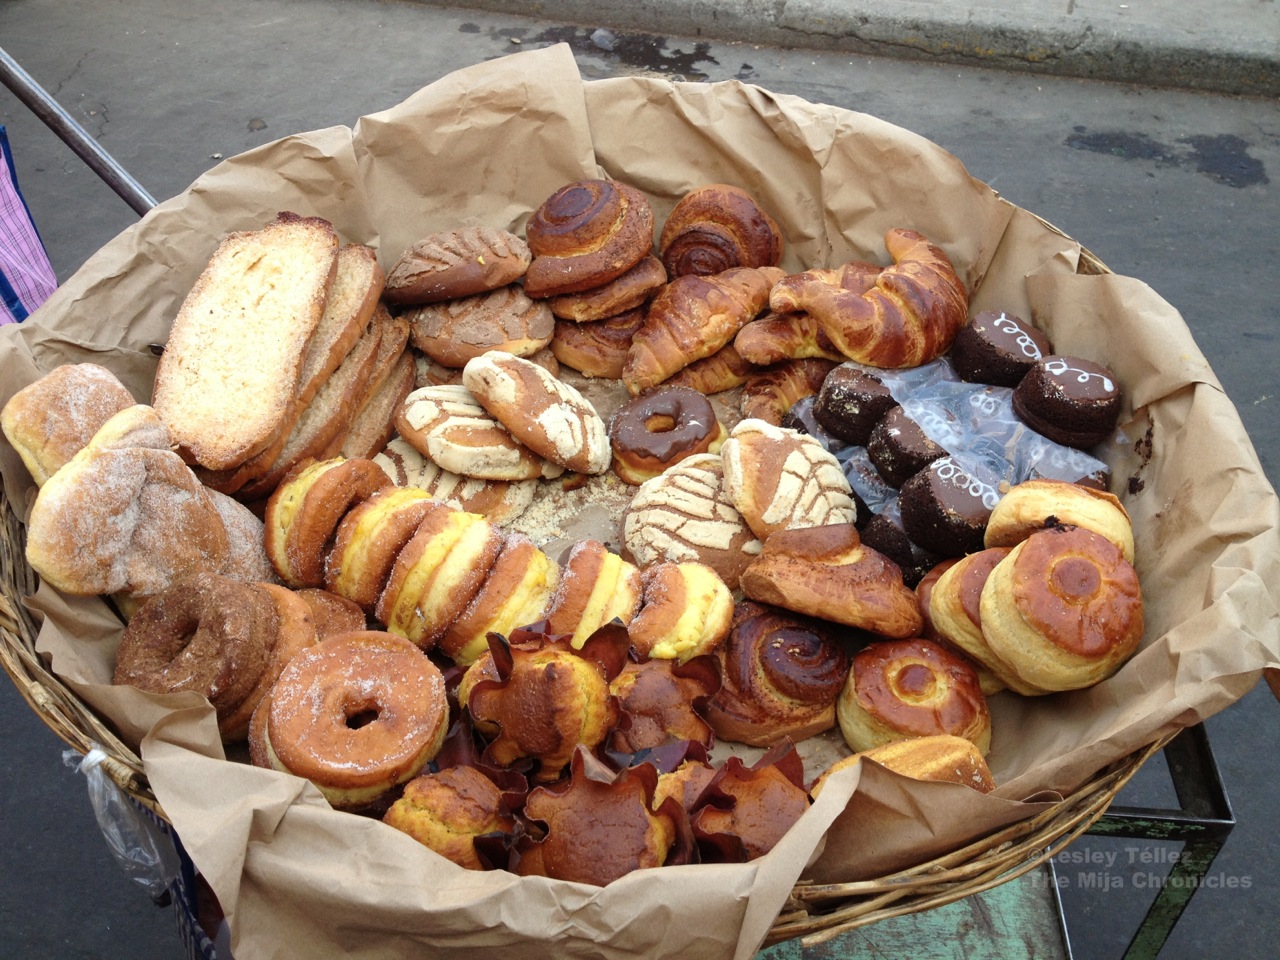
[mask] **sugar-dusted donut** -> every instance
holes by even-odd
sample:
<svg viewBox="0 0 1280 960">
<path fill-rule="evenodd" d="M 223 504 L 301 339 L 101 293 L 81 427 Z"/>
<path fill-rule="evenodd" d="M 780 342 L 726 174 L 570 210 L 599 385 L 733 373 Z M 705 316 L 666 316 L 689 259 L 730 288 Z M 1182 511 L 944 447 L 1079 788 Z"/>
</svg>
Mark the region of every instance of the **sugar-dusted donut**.
<svg viewBox="0 0 1280 960">
<path fill-rule="evenodd" d="M 112 682 L 156 693 L 192 691 L 205 695 L 221 720 L 231 716 L 256 689 L 278 636 L 279 620 L 275 605 L 265 590 L 211 573 L 203 572 L 180 578 L 159 594 L 152 596 L 139 607 L 122 633 Z"/>
<path fill-rule="evenodd" d="M 371 807 L 392 788 L 416 777 L 441 748 L 449 723 L 444 679 L 438 668 L 409 641 L 376 630 L 335 635 L 298 654 L 285 668 L 254 720 L 251 745 L 255 763 L 306 778 L 316 785 L 335 808 L 352 810 Z"/>
<path fill-rule="evenodd" d="M 718 452 L 729 434 L 717 418 L 713 407 L 704 395 L 689 387 L 658 387 L 632 399 L 619 409 L 610 422 L 610 438 L 614 472 L 625 482 L 638 485 L 684 459 L 697 454 Z"/>
</svg>

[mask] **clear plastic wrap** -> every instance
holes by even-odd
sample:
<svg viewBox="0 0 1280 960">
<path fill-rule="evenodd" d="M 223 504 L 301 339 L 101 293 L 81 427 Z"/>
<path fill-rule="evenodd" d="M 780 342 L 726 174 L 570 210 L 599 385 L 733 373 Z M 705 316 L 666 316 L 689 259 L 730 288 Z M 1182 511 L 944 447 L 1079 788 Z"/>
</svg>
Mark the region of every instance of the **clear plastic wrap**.
<svg viewBox="0 0 1280 960">
<path fill-rule="evenodd" d="M 164 901 L 180 870 L 180 858 L 166 828 L 140 808 L 106 775 L 101 766 L 107 755 L 95 747 L 82 757 L 77 751 L 68 750 L 63 753 L 64 763 L 85 775 L 91 805 L 100 828 L 111 852 L 129 879 L 143 886 L 157 903 Z"/>
</svg>

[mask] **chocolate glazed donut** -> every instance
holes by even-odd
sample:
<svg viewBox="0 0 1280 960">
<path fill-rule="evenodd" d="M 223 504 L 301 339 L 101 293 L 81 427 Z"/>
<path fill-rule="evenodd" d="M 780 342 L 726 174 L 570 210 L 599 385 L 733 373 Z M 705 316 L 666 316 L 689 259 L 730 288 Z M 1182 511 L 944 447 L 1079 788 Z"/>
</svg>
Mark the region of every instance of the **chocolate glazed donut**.
<svg viewBox="0 0 1280 960">
<path fill-rule="evenodd" d="M 750 600 L 736 604 L 731 632 L 719 652 L 723 676 L 722 687 L 708 703 L 705 713 L 718 738 L 758 746 L 771 746 L 788 737 L 797 742 L 836 726 L 835 703 L 847 679 L 852 659 L 832 625 Z"/>
<path fill-rule="evenodd" d="M 704 395 L 689 387 L 669 387 L 643 394 L 624 405 L 613 417 L 610 431 L 614 469 L 621 480 L 638 485 L 691 455 L 718 451 L 727 434 L 718 420 L 711 404 Z"/>
</svg>

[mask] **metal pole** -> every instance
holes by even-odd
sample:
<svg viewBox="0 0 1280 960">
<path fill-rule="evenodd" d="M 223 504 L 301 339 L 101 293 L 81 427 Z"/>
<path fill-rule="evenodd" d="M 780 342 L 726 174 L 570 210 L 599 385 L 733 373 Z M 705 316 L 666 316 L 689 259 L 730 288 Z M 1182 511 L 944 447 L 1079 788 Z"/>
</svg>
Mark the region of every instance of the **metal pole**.
<svg viewBox="0 0 1280 960">
<path fill-rule="evenodd" d="M 0 47 L 0 80 L 59 137 L 141 217 L 157 203 L 144 188 L 112 157 L 6 52 Z"/>
</svg>

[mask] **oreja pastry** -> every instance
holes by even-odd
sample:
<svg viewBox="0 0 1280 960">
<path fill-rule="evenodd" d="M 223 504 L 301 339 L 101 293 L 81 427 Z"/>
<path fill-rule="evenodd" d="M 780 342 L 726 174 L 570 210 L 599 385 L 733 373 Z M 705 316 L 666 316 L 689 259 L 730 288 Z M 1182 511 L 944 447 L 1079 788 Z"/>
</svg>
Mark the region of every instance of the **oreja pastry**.
<svg viewBox="0 0 1280 960">
<path fill-rule="evenodd" d="M 946 733 L 968 739 L 985 755 L 990 748 L 991 716 L 975 671 L 968 661 L 929 641 L 917 639 L 875 642 L 854 655 L 849 678 L 837 702 L 837 720 L 846 743 L 857 753 L 898 739 Z"/>
<path fill-rule="evenodd" d="M 641 568 L 642 600 L 640 609 L 627 626 L 627 633 L 633 648 L 640 658 L 674 659 L 683 663 L 696 656 L 712 652 L 728 635 L 733 613 L 733 595 L 714 570 L 702 563 L 661 561 Z"/>
<path fill-rule="evenodd" d="M 840 524 L 784 530 L 774 534 L 765 542 L 760 556 L 747 567 L 740 580 L 742 591 L 749 599 L 895 638 L 917 637 L 923 621 L 915 594 L 903 581 L 901 570 L 883 555 L 863 545 L 853 524 Z"/>
<path fill-rule="evenodd" d="M 448 727 L 448 708 L 443 677 L 433 663 L 409 641 L 377 630 L 333 636 L 303 651 L 288 664 L 255 715 L 251 736 L 255 763 L 309 779 L 336 809 L 359 810 L 373 806 L 395 787 L 416 777 L 442 746 Z"/>
<path fill-rule="evenodd" d="M 614 472 L 625 482 L 636 485 L 662 473 L 671 466 L 691 456 L 719 452 L 728 434 L 718 419 L 711 404 L 704 395 L 690 388 L 664 385 L 632 399 L 621 407 L 610 421 L 609 430 Z"/>
<path fill-rule="evenodd" d="M 856 518 L 849 482 L 835 457 L 811 436 L 779 427 L 758 419 L 745 419 L 736 425 L 721 449 L 725 488 L 730 499 L 754 534 L 763 541 L 781 530 L 843 523 L 852 524 Z"/>
<path fill-rule="evenodd" d="M 723 684 L 704 708 L 707 719 L 718 738 L 759 746 L 771 746 L 789 737 L 795 743 L 836 726 L 835 702 L 847 679 L 851 660 L 833 624 L 747 600 L 736 604 L 730 631 L 717 653 L 722 665 Z"/>
<path fill-rule="evenodd" d="M 1035 479 L 1016 484 L 1008 490 L 993 509 L 985 530 L 984 541 L 986 546 L 1012 546 L 1038 530 L 1054 525 L 1072 525 L 1087 528 L 1105 537 L 1119 548 L 1126 561 L 1134 563 L 1134 541 L 1132 524 L 1126 510 L 1117 497 L 1107 491 L 1074 483 L 1045 479 Z"/>
<path fill-rule="evenodd" d="M 830 776 L 865 759 L 871 760 L 896 773 L 915 779 L 956 783 L 988 794 L 996 785 L 983 753 L 969 740 L 949 734 L 936 734 L 897 740 L 853 754 L 838 761 L 821 774 L 810 788 L 811 798 L 817 799 Z"/>
<path fill-rule="evenodd" d="M 1009 685 L 1020 692 L 1031 693 L 1078 689 L 1108 678 L 1136 651 L 1144 629 L 1143 602 L 1138 576 L 1117 547 L 1101 535 L 1081 527 L 1057 527 L 1036 532 L 1016 546 L 990 573 L 981 595 L 980 608 L 984 639 L 1014 677 Z"/>
<path fill-rule="evenodd" d="M 918 366 L 944 354 L 968 318 L 968 292 L 945 252 L 917 231 L 893 228 L 885 235 L 885 245 L 895 264 L 878 272 L 866 291 L 846 289 L 824 274 L 810 271 L 786 277 L 775 285 L 770 295 L 770 308 L 780 312 L 809 311 L 817 320 L 830 340 L 846 357 L 874 367 L 899 368 Z"/>
<path fill-rule="evenodd" d="M 463 383 L 478 402 L 520 442 L 549 461 L 573 472 L 596 475 L 608 471 L 611 457 L 606 426 L 590 402 L 576 389 L 530 361 L 499 352 L 490 352 L 468 362 L 463 373 Z"/>
</svg>

